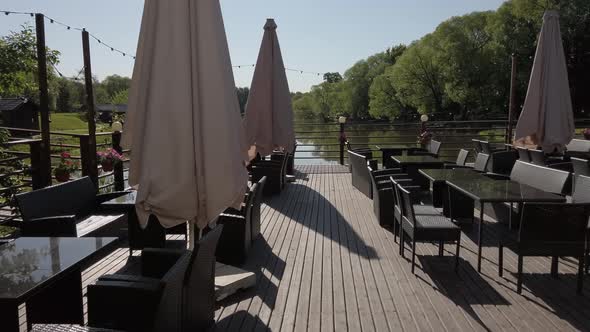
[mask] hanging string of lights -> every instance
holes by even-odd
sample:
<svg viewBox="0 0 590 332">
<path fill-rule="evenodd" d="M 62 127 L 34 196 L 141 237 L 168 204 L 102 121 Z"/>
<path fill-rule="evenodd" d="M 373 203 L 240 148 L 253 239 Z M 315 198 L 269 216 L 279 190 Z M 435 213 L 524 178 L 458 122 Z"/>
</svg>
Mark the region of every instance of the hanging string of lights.
<svg viewBox="0 0 590 332">
<path fill-rule="evenodd" d="M 105 42 L 97 36 L 83 28 L 73 26 L 57 20 L 46 15 L 43 17 L 51 24 L 55 24 L 59 25 L 63 27 L 67 30 L 87 31 L 90 37 L 94 39 L 97 43 L 108 49 L 112 52 L 118 53 L 124 57 L 129 57 L 135 59 L 137 58 L 133 53 L 126 52 L 113 46 L 109 43 Z M 306 71 L 297 69 L 289 68 L 285 68 L 286 71 L 294 72 L 302 74 L 315 75 L 319 76 L 323 76 L 325 73 Z M 35 13 L 30 12 L 8 11 L 4 10 L 0 10 L 0 13 L 3 13 L 7 16 L 11 14 L 22 15 L 28 15 L 34 17 Z M 254 68 L 256 64 L 247 64 L 245 65 L 235 65 L 231 67 L 238 68 Z M 53 66 L 60 76 L 64 77 L 57 69 Z M 73 78 L 76 80 L 79 78 Z"/>
</svg>

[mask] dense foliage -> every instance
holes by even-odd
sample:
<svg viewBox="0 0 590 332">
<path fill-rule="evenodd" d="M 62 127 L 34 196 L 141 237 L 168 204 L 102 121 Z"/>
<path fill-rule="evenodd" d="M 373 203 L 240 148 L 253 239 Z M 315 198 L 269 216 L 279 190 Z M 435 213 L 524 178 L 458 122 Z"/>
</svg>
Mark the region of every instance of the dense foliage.
<svg viewBox="0 0 590 332">
<path fill-rule="evenodd" d="M 400 45 L 357 62 L 341 76 L 336 73 L 329 73 L 324 78 L 324 82 L 313 87 L 310 92 L 294 94 L 293 107 L 298 116 L 331 119 L 343 114 L 353 119 L 384 119 L 405 121 L 417 118 L 419 113 L 427 113 L 434 119 L 480 119 L 506 117 L 508 108 L 511 64 L 511 54 L 517 55 L 518 101 L 520 106 L 524 99 L 544 11 L 548 9 L 559 10 L 563 43 L 567 61 L 573 105 L 576 116 L 584 116 L 585 110 L 590 108 L 590 96 L 587 92 L 590 88 L 590 0 L 508 0 L 497 11 L 477 12 L 452 18 L 440 24 L 433 32 L 406 46 Z"/>
</svg>

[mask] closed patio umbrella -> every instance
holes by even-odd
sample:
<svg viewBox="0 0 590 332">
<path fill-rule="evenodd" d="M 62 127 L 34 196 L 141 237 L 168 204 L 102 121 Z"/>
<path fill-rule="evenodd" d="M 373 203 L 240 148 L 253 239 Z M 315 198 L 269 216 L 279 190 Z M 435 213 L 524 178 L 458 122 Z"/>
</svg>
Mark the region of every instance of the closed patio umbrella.
<svg viewBox="0 0 590 332">
<path fill-rule="evenodd" d="M 123 137 L 123 145 L 131 150 L 131 161 L 129 173 L 129 184 L 138 187 L 136 206 L 140 222 L 145 225 L 150 214 L 157 216 L 163 227 L 171 227 L 189 221 L 202 228 L 217 217 L 227 206 L 240 206 L 247 183 L 247 173 L 245 166 L 247 147 L 244 143 L 237 97 L 219 0 L 146 0 L 129 98 L 129 104 Z"/>
<path fill-rule="evenodd" d="M 244 125 L 247 137 L 247 142 L 250 147 L 249 154 L 251 160 L 258 152 L 263 156 L 271 154 L 274 149 L 283 149 L 289 152 L 293 151 L 295 140 L 293 125 L 293 114 L 290 93 L 279 43 L 276 32 L 277 26 L 273 19 L 268 19 L 264 27 L 264 33 L 256 65 L 245 112 Z"/>
<path fill-rule="evenodd" d="M 515 136 L 516 143 L 527 143 L 540 146 L 546 152 L 562 151 L 567 144 L 573 139 L 575 130 L 565 57 L 561 36 L 558 13 L 554 11 L 547 11 L 544 16 L 542 29 L 538 41 L 534 62 L 524 106 L 516 127 Z"/>
</svg>

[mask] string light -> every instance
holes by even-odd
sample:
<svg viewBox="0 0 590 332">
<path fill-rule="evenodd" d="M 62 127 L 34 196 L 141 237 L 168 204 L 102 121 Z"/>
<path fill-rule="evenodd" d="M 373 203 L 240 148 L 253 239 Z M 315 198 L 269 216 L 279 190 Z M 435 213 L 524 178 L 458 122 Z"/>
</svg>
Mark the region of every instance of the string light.
<svg viewBox="0 0 590 332">
<path fill-rule="evenodd" d="M 34 17 L 34 13 L 28 12 L 10 11 L 0 10 L 0 13 L 4 13 L 7 16 L 11 14 L 22 15 L 31 15 L 29 16 Z"/>
<path fill-rule="evenodd" d="M 88 32 L 89 36 L 93 38 L 97 43 L 107 48 L 112 52 L 116 52 L 120 54 L 124 57 L 129 57 L 135 60 L 136 56 L 134 55 L 116 48 L 105 42 L 93 34 Z M 62 26 L 68 30 L 73 29 L 79 31 L 86 31 L 86 29 L 73 26 L 62 22 L 48 16 L 44 15 L 44 18 L 48 20 L 52 24 L 56 24 Z M 286 71 L 296 72 L 300 74 L 307 74 L 320 76 L 325 75 L 325 73 L 305 71 L 299 69 L 285 68 Z M 0 13 L 3 13 L 8 16 L 9 14 L 30 15 L 32 18 L 36 13 L 26 12 L 21 12 L 0 10 Z M 246 65 L 235 65 L 231 67 L 238 68 L 254 68 L 256 64 L 248 64 Z M 63 75 L 54 67 L 60 76 L 63 77 Z M 76 80 L 79 78 L 74 78 L 72 79 Z"/>
</svg>

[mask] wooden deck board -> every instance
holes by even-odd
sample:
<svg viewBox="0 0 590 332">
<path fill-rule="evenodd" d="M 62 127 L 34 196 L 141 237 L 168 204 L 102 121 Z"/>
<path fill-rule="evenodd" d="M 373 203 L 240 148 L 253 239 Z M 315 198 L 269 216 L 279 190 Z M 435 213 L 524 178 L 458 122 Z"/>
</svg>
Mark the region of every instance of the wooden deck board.
<svg viewBox="0 0 590 332">
<path fill-rule="evenodd" d="M 297 167 L 297 179 L 279 195 L 266 199 L 261 209 L 261 237 L 257 239 L 243 268 L 256 273 L 257 285 L 251 289 L 239 292 L 221 301 L 215 315 L 217 331 L 256 330 L 291 331 L 374 331 L 527 331 L 550 330 L 569 331 L 590 330 L 590 286 L 586 283 L 584 296 L 576 296 L 576 260 L 560 259 L 560 277 L 554 280 L 549 274 L 550 258 L 525 258 L 523 296 L 516 293 L 516 256 L 506 248 L 504 255 L 504 277 L 498 277 L 498 249 L 494 243 L 505 228 L 491 220 L 486 223 L 486 242 L 481 274 L 475 270 L 477 246 L 474 242 L 477 226 L 463 225 L 459 273 L 453 271 L 455 245 L 445 245 L 445 257 L 437 257 L 438 247 L 433 244 L 417 244 L 416 275 L 410 272 L 410 252 L 406 249 L 406 259 L 400 256 L 392 231 L 379 227 L 373 212 L 372 201 L 352 187 L 347 167 L 336 165 L 306 165 Z M 131 268 L 137 259 L 129 259 L 127 248 L 120 248 L 83 272 L 83 286 L 91 283 L 101 275 Z"/>
</svg>

